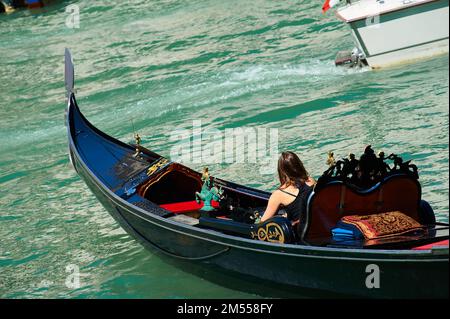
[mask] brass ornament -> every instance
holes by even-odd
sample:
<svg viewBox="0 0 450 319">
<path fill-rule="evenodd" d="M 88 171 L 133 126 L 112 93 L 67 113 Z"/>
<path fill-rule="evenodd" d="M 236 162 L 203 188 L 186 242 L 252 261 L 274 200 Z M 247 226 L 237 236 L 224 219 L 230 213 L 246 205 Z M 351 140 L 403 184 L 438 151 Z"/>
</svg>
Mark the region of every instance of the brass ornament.
<svg viewBox="0 0 450 319">
<path fill-rule="evenodd" d="M 147 171 L 147 175 L 150 176 L 153 174 L 158 170 L 164 166 L 170 161 L 166 160 L 168 159 L 162 158 L 160 160 L 150 167 Z"/>
<path fill-rule="evenodd" d="M 285 238 L 284 233 L 280 225 L 274 222 L 270 222 L 272 223 L 269 223 L 263 227 L 258 228 L 257 235 L 259 240 L 264 241 L 275 243 L 285 243 Z"/>
</svg>

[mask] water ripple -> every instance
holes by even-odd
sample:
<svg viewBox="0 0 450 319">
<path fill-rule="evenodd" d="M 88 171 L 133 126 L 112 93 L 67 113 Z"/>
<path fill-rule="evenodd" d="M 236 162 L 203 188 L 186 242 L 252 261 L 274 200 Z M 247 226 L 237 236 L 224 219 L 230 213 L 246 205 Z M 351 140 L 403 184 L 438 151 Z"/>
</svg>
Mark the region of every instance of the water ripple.
<svg viewBox="0 0 450 319">
<path fill-rule="evenodd" d="M 204 127 L 222 130 L 233 127 L 279 128 L 279 150 L 289 149 L 299 153 L 312 175 L 319 176 L 324 169 L 326 153 L 333 149 L 338 157 L 361 150 L 368 143 L 378 150 L 397 153 L 413 160 L 419 166 L 424 198 L 432 204 L 440 221 L 448 221 L 449 176 L 448 155 L 448 56 L 392 69 L 378 71 L 338 69 L 334 67 L 333 60 L 337 51 L 352 48 L 352 41 L 347 29 L 331 15 L 322 15 L 319 3 L 306 0 L 268 1 L 169 0 L 165 1 L 69 1 L 81 7 L 81 29 L 65 28 L 67 1 L 34 15 L 26 11 L 0 16 L 1 33 L 0 60 L 0 236 L 0 298 L 96 298 L 153 298 L 252 297 L 256 296 L 216 285 L 172 267 L 146 251 L 125 233 L 107 213 L 70 166 L 67 156 L 67 139 L 63 119 L 65 105 L 63 77 L 63 49 L 70 46 L 74 56 L 79 104 L 89 119 L 101 129 L 128 142 L 133 135 L 133 125 L 142 134 L 144 144 L 167 156 L 173 143 L 167 140 L 174 127 L 190 128 L 193 119 L 201 119 Z M 259 174 L 252 164 L 211 165 L 210 169 L 216 176 L 268 190 L 276 187 L 276 176 Z M 66 267 L 72 264 L 79 266 L 82 274 L 80 289 L 69 289 L 65 284 L 67 277 Z"/>
</svg>

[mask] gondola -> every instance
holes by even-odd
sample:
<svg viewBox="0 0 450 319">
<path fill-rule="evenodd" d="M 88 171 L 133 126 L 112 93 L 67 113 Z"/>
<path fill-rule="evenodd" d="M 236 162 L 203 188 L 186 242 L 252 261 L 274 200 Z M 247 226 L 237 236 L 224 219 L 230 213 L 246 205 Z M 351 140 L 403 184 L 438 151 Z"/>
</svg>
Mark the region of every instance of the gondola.
<svg viewBox="0 0 450 319">
<path fill-rule="evenodd" d="M 436 223 L 431 207 L 422 199 L 416 168 L 408 162 L 404 162 L 397 156 L 394 160 L 399 167 L 380 177 L 376 183 L 366 187 L 356 187 L 351 180 L 342 179 L 343 171 L 347 164 L 340 161 L 329 168 L 319 180 L 308 200 L 308 209 L 299 226 L 295 227 L 284 217 L 278 216 L 264 223 L 255 223 L 255 217 L 264 210 L 270 194 L 266 192 L 205 175 L 148 150 L 139 144 L 127 144 L 110 137 L 89 123 L 78 107 L 74 92 L 74 69 L 70 53 L 66 48 L 66 84 L 68 103 L 65 119 L 67 128 L 70 161 L 77 172 L 105 208 L 124 230 L 150 250 L 183 267 L 189 264 L 231 274 L 260 283 L 267 288 L 322 291 L 335 295 L 375 298 L 448 298 L 448 270 L 449 263 L 448 224 Z M 331 236 L 332 229 L 343 216 L 373 212 L 401 211 L 421 224 L 420 230 L 386 237 L 339 240 Z M 208 209 L 203 209 L 201 197 L 206 182 L 213 182 L 215 191 Z"/>
</svg>

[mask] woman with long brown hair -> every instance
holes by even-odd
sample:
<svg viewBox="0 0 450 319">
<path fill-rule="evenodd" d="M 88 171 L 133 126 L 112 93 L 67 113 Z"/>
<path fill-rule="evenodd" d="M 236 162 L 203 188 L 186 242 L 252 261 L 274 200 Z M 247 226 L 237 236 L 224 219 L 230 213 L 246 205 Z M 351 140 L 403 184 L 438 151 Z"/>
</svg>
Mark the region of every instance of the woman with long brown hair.
<svg viewBox="0 0 450 319">
<path fill-rule="evenodd" d="M 280 182 L 280 187 L 271 194 L 268 205 L 262 218 L 261 219 L 261 223 L 271 218 L 282 208 L 285 210 L 285 215 L 292 223 L 294 225 L 298 223 L 301 213 L 306 209 L 307 199 L 313 188 L 315 181 L 306 170 L 302 162 L 296 154 L 292 152 L 283 152 L 280 157 L 278 163 L 278 174 Z"/>
</svg>

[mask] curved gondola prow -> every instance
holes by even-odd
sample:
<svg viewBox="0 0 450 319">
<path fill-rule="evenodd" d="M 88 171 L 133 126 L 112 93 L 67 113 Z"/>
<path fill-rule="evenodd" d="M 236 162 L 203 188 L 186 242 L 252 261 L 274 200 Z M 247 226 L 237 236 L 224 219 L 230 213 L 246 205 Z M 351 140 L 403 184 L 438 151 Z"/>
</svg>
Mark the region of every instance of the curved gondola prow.
<svg viewBox="0 0 450 319">
<path fill-rule="evenodd" d="M 71 53 L 69 49 L 67 47 L 65 50 L 65 80 L 66 96 L 68 100 L 73 92 L 74 94 L 74 66 Z"/>
<path fill-rule="evenodd" d="M 137 169 L 137 167 L 142 168 L 162 157 L 162 156 L 143 147 L 140 147 L 140 157 L 133 157 L 136 151 L 136 146 L 124 143 L 112 137 L 101 131 L 88 121 L 79 109 L 74 92 L 74 67 L 70 51 L 66 48 L 65 55 L 65 82 L 67 94 L 67 107 L 65 113 L 65 120 L 69 142 L 68 149 L 70 161 L 78 173 L 77 159 L 81 160 L 91 170 L 96 172 L 97 177 L 102 176 L 104 182 L 108 180 L 110 183 L 105 182 L 111 188 L 117 187 L 117 183 L 122 182 L 123 176 L 119 174 L 118 164 L 125 162 L 126 165 L 130 165 Z M 97 160 L 111 158 L 107 166 L 103 160 Z M 96 154 L 89 159 L 89 154 Z M 116 172 L 112 175 L 111 170 Z M 112 179 L 115 183 L 111 183 Z"/>
<path fill-rule="evenodd" d="M 136 147 L 139 147 L 140 151 L 147 156 L 156 160 L 162 156 L 140 145 L 134 145 L 126 144 L 106 134 L 98 129 L 87 120 L 85 116 L 81 112 L 76 102 L 74 84 L 75 80 L 74 71 L 74 66 L 70 50 L 66 48 L 65 51 L 65 84 L 67 101 L 66 118 L 66 123 L 68 130 L 69 136 L 72 136 L 71 127 L 70 123 L 71 119 L 69 115 L 70 110 L 78 114 L 82 121 L 84 125 L 97 134 L 110 141 L 121 146 L 121 147 L 129 149 L 131 152 L 135 152 Z"/>
<path fill-rule="evenodd" d="M 76 168 L 73 164 L 73 155 L 70 146 L 72 140 L 71 131 L 71 126 L 69 122 L 70 121 L 69 117 L 69 113 L 71 106 L 75 109 L 76 105 L 74 93 L 74 84 L 75 80 L 74 71 L 74 66 L 72 56 L 70 50 L 67 48 L 65 48 L 65 84 L 66 92 L 67 106 L 65 112 L 65 122 L 69 139 L 69 157 L 70 161 L 76 170 Z"/>
<path fill-rule="evenodd" d="M 71 137 L 70 126 L 68 122 L 68 114 L 72 98 L 71 98 L 74 93 L 74 66 L 71 53 L 69 49 L 65 47 L 65 85 L 66 91 L 67 105 L 65 113 L 65 122 L 69 139 L 69 143 L 68 147 L 69 157 L 70 162 L 73 168 L 77 171 L 76 165 L 74 163 L 73 154 L 70 145 Z"/>
</svg>

